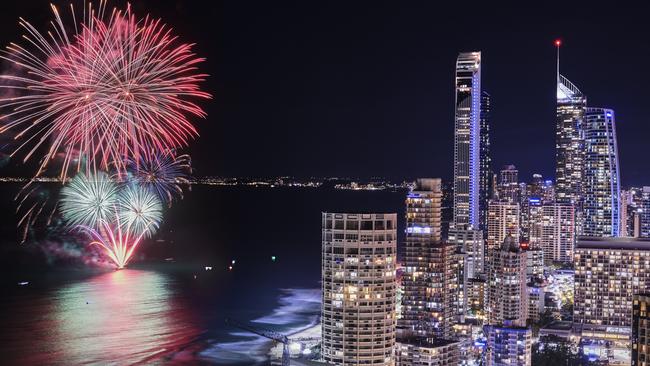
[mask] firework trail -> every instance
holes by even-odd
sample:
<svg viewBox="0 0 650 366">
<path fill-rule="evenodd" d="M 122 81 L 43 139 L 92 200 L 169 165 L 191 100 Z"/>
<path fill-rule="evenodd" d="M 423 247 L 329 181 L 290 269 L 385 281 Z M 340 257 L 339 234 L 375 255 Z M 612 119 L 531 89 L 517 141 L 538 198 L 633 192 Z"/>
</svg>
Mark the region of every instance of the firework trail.
<svg viewBox="0 0 650 366">
<path fill-rule="evenodd" d="M 156 193 L 160 199 L 170 207 L 176 198 L 183 199 L 183 190 L 182 185 L 190 185 L 189 179 L 191 172 L 191 160 L 189 155 L 182 155 L 176 156 L 171 152 L 165 152 L 153 156 L 149 158 L 144 158 L 139 161 L 130 161 L 128 169 L 132 175 L 132 179 L 139 185 L 148 189 Z"/>
<path fill-rule="evenodd" d="M 87 233 L 91 238 L 89 245 L 97 245 L 103 250 L 119 269 L 124 268 L 132 256 L 135 250 L 144 237 L 145 233 L 135 234 L 128 230 L 123 230 L 118 218 L 117 225 L 112 225 L 106 222 L 102 222 L 99 230 L 84 226 L 79 226 L 79 229 Z"/>
<path fill-rule="evenodd" d="M 125 11 L 115 9 L 108 14 L 105 2 L 101 1 L 99 7 L 94 9 L 91 3 L 84 10 L 79 26 L 71 5 L 71 13 L 75 31 L 69 35 L 60 12 L 53 6 L 54 19 L 48 32 L 42 33 L 22 18 L 19 23 L 26 31 L 25 46 L 12 42 L 0 56 L 25 71 L 24 77 L 13 74 L 0 76 L 6 81 L 0 87 L 17 91 L 21 95 L 0 98 L 1 126 L 0 133 L 15 129 L 20 143 L 11 155 L 22 153 L 24 162 L 40 155 L 37 175 L 41 174 L 51 160 L 59 153 L 65 157 L 59 174 L 64 179 L 69 170 L 92 172 L 116 167 L 119 173 L 125 171 L 128 160 L 138 161 L 158 151 L 168 151 L 185 146 L 197 133 L 188 116 L 205 117 L 205 112 L 191 100 L 211 98 L 210 94 L 200 90 L 199 85 L 207 76 L 198 72 L 197 65 L 203 61 L 192 52 L 192 45 L 179 42 L 168 27 L 160 21 L 149 18 L 137 19 L 128 6 Z"/>
<path fill-rule="evenodd" d="M 57 207 L 58 200 L 57 195 L 58 190 L 54 192 L 50 187 L 31 179 L 26 185 L 22 187 L 14 199 L 16 203 L 16 213 L 18 216 L 17 226 L 21 244 L 27 242 L 31 229 L 37 226 L 49 227 L 53 222 Z"/>
<path fill-rule="evenodd" d="M 69 226 L 73 227 L 82 225 L 88 227 L 99 228 L 102 222 L 110 222 L 114 221 L 115 212 L 114 208 L 118 203 L 118 187 L 108 174 L 101 171 L 94 175 L 87 175 L 83 173 L 78 174 L 72 181 L 61 190 L 60 199 L 60 211 L 64 219 Z"/>
</svg>

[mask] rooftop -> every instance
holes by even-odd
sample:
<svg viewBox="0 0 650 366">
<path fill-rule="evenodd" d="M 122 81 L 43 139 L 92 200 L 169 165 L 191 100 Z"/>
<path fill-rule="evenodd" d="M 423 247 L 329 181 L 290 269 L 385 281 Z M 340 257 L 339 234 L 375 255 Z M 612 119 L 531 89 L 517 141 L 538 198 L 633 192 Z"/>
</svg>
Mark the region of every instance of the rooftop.
<svg viewBox="0 0 650 366">
<path fill-rule="evenodd" d="M 580 237 L 576 245 L 576 249 L 601 249 L 608 250 L 606 249 L 615 250 L 650 250 L 650 239 L 646 238 L 621 238 L 599 237 Z"/>
</svg>

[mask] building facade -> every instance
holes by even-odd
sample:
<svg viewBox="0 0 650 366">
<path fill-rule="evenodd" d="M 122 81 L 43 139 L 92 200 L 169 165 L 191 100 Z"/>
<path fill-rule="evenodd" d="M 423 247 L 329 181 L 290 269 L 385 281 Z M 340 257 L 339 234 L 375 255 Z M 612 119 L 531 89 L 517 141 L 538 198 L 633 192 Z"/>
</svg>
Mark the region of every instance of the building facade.
<svg viewBox="0 0 650 366">
<path fill-rule="evenodd" d="M 631 366 L 646 366 L 650 365 L 650 294 L 645 293 L 634 295 L 633 302 L 632 325 L 632 351 Z"/>
<path fill-rule="evenodd" d="M 494 174 L 492 168 L 492 162 L 490 152 L 490 134 L 491 102 L 491 97 L 487 92 L 483 91 L 481 97 L 480 126 L 480 170 L 479 193 L 479 228 L 485 235 L 487 228 L 487 213 L 489 200 L 492 198 L 492 175 Z"/>
<path fill-rule="evenodd" d="M 584 334 L 588 332 L 595 334 L 600 333 L 604 336 L 612 336 L 619 335 L 629 338 L 632 324 L 632 312 L 633 296 L 650 288 L 650 240 L 638 239 L 608 238 L 587 238 L 578 242 L 575 255 L 574 314 L 574 323 L 580 326 Z"/>
<path fill-rule="evenodd" d="M 396 263 L 397 219 L 396 214 L 374 214 L 322 213 L 322 354 L 326 363 L 333 365 L 395 365 L 394 352 L 396 333 Z"/>
<path fill-rule="evenodd" d="M 635 225 L 637 228 L 637 237 L 650 238 L 650 187 L 643 187 L 642 190 L 641 197 L 640 208 L 637 212 L 637 222 Z"/>
<path fill-rule="evenodd" d="M 571 263 L 573 259 L 574 250 L 576 238 L 575 219 L 575 210 L 572 204 L 551 203 L 531 208 L 531 228 L 530 245 L 534 248 L 541 248 L 543 255 L 543 261 L 547 266 L 555 262 L 560 263 Z"/>
<path fill-rule="evenodd" d="M 586 107 L 584 129 L 585 152 L 584 171 L 584 222 L 582 235 L 593 237 L 620 237 L 620 175 L 614 111 L 610 109 Z"/>
<path fill-rule="evenodd" d="M 506 237 L 499 250 L 493 250 L 489 257 L 487 284 L 488 289 L 486 310 L 487 314 L 487 323 L 493 325 L 510 324 L 516 326 L 525 326 L 528 318 L 528 311 L 527 266 L 527 253 L 520 248 L 518 240 L 513 237 Z"/>
<path fill-rule="evenodd" d="M 499 176 L 498 197 L 500 201 L 505 201 L 515 203 L 519 202 L 519 195 L 520 189 L 518 179 L 518 172 L 517 168 L 513 165 L 505 165 L 501 170 Z"/>
<path fill-rule="evenodd" d="M 577 87 L 566 78 L 559 74 L 558 68 L 557 81 L 556 133 L 556 181 L 555 190 L 557 203 L 574 204 L 576 216 L 576 228 L 577 234 L 581 234 L 582 222 L 583 184 L 584 159 L 585 155 L 583 129 L 586 105 L 586 97 Z"/>
<path fill-rule="evenodd" d="M 403 268 L 402 286 L 403 290 L 402 317 L 399 321 L 400 337 L 417 336 L 447 338 L 451 333 L 451 328 L 458 310 L 460 258 L 455 245 L 442 242 L 440 233 L 441 219 L 442 192 L 440 179 L 417 179 L 413 192 L 409 192 L 406 201 L 406 218 L 407 224 Z"/>
<path fill-rule="evenodd" d="M 469 298 L 470 283 L 473 279 L 480 278 L 484 275 L 484 262 L 485 258 L 484 253 L 484 240 L 482 231 L 471 229 L 468 224 L 463 227 L 457 227 L 449 229 L 448 238 L 448 243 L 454 246 L 457 252 L 459 269 L 457 276 L 459 281 L 459 290 L 457 298 L 457 315 L 459 320 L 462 320 L 469 310 L 468 302 Z"/>
<path fill-rule="evenodd" d="M 479 228 L 479 204 L 480 154 L 481 80 L 481 52 L 464 52 L 459 54 L 456 64 L 455 91 L 455 118 L 454 141 L 454 182 L 453 225 L 470 225 L 474 228 Z"/>
<path fill-rule="evenodd" d="M 412 337 L 398 341 L 395 351 L 397 366 L 456 366 L 460 364 L 460 354 L 459 343 L 455 341 Z"/>
<path fill-rule="evenodd" d="M 487 347 L 485 355 L 486 359 L 487 366 L 530 366 L 532 363 L 532 332 L 529 328 L 517 327 L 503 327 L 490 325 L 485 327 L 484 331 L 487 338 Z"/>
<path fill-rule="evenodd" d="M 518 203 L 495 201 L 491 201 L 488 210 L 488 223 L 487 246 L 487 256 L 489 256 L 491 250 L 499 248 L 505 239 L 509 236 L 519 239 L 519 235 L 520 229 L 519 225 L 520 213 L 520 209 Z"/>
</svg>

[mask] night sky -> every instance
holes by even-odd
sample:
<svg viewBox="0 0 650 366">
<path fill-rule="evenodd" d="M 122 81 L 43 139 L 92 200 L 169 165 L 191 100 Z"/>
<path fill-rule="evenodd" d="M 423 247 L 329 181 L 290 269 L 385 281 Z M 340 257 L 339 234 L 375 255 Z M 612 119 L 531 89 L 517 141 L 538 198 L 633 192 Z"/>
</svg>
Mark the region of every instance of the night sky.
<svg viewBox="0 0 650 366">
<path fill-rule="evenodd" d="M 519 167 L 521 181 L 536 171 L 548 177 L 554 176 L 555 92 L 555 37 L 563 38 L 561 71 L 587 95 L 589 106 L 612 108 L 616 111 L 622 185 L 650 185 L 647 106 L 650 77 L 647 66 L 650 53 L 646 11 L 640 8 L 610 7 L 563 2 L 534 7 L 527 2 L 507 7 L 484 1 L 472 6 L 467 2 L 410 2 L 344 1 L 182 1 L 134 0 L 136 14 L 150 13 L 172 25 L 185 41 L 197 42 L 196 51 L 209 59 L 203 70 L 211 75 L 205 87 L 215 98 L 205 105 L 210 117 L 197 122 L 202 135 L 191 148 L 197 175 L 244 176 L 379 176 L 402 180 L 426 175 L 451 179 L 453 152 L 453 88 L 455 59 L 459 51 L 483 51 L 482 85 L 493 97 L 492 147 L 495 169 L 509 162 Z M 0 18 L 0 42 L 4 45 L 19 38 L 17 18 L 21 15 L 41 27 L 51 18 L 47 0 L 4 3 Z M 55 3 L 66 7 L 69 1 Z"/>
</svg>

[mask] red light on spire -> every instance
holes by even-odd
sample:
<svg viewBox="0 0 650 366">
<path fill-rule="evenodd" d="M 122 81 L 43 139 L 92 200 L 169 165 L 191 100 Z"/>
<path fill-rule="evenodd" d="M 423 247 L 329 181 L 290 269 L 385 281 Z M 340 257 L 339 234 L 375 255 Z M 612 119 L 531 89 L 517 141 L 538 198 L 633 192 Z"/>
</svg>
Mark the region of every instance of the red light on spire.
<svg viewBox="0 0 650 366">
<path fill-rule="evenodd" d="M 561 41 L 560 39 L 556 39 L 554 43 L 556 47 L 560 47 L 562 42 Z"/>
</svg>

